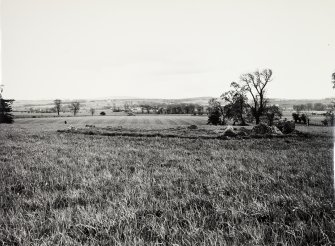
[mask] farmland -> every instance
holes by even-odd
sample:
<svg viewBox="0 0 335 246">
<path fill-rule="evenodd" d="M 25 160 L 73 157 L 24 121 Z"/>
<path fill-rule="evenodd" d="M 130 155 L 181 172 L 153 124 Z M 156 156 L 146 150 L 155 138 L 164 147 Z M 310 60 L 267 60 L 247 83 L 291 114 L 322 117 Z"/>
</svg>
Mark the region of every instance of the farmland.
<svg viewBox="0 0 335 246">
<path fill-rule="evenodd" d="M 23 129 L 50 130 L 55 130 L 67 128 L 71 125 L 71 126 L 76 127 L 83 127 L 86 125 L 93 125 L 102 127 L 105 126 L 110 126 L 114 127 L 121 126 L 125 128 L 150 129 L 170 128 L 170 127 L 194 125 L 206 125 L 207 121 L 207 116 L 196 116 L 160 115 L 146 115 L 128 116 L 124 114 L 119 116 L 116 115 L 112 116 L 94 116 L 76 117 L 32 118 L 21 118 L 16 120 L 15 126 Z M 64 124 L 66 120 L 67 124 Z"/>
<path fill-rule="evenodd" d="M 9 245 L 333 245 L 335 241 L 335 221 L 333 181 L 333 145 L 332 128 L 300 126 L 298 130 L 311 133 L 310 138 L 296 137 L 273 139 L 257 139 L 235 140 L 128 137 L 74 134 L 56 131 L 71 126 L 81 128 L 88 124 L 98 127 L 118 127 L 136 129 L 151 129 L 186 128 L 193 123 L 200 129 L 220 129 L 224 126 L 206 126 L 207 117 L 197 116 L 129 116 L 38 118 L 17 119 L 13 125 L 0 125 L 0 244 Z"/>
</svg>

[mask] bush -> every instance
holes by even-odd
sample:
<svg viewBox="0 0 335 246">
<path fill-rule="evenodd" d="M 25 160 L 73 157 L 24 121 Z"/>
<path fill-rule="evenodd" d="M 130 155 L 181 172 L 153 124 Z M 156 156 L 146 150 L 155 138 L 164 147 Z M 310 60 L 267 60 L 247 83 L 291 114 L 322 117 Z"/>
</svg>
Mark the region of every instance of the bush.
<svg viewBox="0 0 335 246">
<path fill-rule="evenodd" d="M 326 126 L 331 125 L 329 126 L 334 126 L 335 119 L 334 114 L 333 112 L 327 112 L 325 116 L 325 119 L 321 122 Z"/>
<path fill-rule="evenodd" d="M 297 113 L 292 113 L 292 116 L 295 123 L 297 123 L 300 119 L 299 114 Z"/>
<path fill-rule="evenodd" d="M 328 122 L 327 119 L 322 120 L 321 122 L 324 126 L 328 126 Z"/>
<path fill-rule="evenodd" d="M 305 124 L 307 123 L 307 116 L 304 114 L 303 113 L 300 117 L 301 121 Z"/>
<path fill-rule="evenodd" d="M 101 112 L 100 113 L 101 116 L 105 116 L 107 114 L 103 111 Z"/>
<path fill-rule="evenodd" d="M 11 106 L 14 100 L 9 100 L 0 98 L 0 123 L 7 123 L 9 124 L 14 122 L 14 117 L 12 113 L 12 106 Z"/>
<path fill-rule="evenodd" d="M 188 129 L 195 129 L 199 128 L 195 125 L 192 125 L 188 126 Z"/>
<path fill-rule="evenodd" d="M 221 119 L 221 114 L 220 110 L 215 108 L 216 109 L 211 110 L 211 111 L 208 116 L 208 120 L 207 124 L 218 125 L 224 124 L 223 123 Z"/>
<path fill-rule="evenodd" d="M 277 122 L 276 126 L 282 133 L 287 134 L 292 133 L 295 129 L 295 123 L 291 121 L 280 121 L 278 122 Z"/>
</svg>

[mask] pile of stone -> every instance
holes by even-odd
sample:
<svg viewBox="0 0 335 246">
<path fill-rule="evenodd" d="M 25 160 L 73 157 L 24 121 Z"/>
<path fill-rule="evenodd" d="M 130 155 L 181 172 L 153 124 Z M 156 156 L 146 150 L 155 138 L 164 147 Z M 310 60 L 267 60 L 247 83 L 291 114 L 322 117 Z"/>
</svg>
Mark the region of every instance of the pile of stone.
<svg viewBox="0 0 335 246">
<path fill-rule="evenodd" d="M 264 135 L 269 134 L 282 135 L 283 133 L 275 126 L 268 126 L 268 125 L 264 123 L 260 123 L 252 128 L 252 133 L 258 135 Z"/>
<path fill-rule="evenodd" d="M 236 137 L 238 134 L 237 133 L 232 126 L 227 126 L 222 135 L 222 136 L 229 137 Z"/>
</svg>

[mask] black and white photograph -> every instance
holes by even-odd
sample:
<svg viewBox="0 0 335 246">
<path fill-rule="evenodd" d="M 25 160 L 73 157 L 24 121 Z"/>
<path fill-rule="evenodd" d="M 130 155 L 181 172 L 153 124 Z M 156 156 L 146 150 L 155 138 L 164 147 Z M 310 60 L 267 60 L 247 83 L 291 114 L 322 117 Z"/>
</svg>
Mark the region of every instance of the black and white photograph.
<svg viewBox="0 0 335 246">
<path fill-rule="evenodd" d="M 101 246 L 239 246 L 335 245 L 335 166 L 334 162 L 335 64 L 335 0 L 46 0 L 0 0 L 0 246 Z"/>
</svg>

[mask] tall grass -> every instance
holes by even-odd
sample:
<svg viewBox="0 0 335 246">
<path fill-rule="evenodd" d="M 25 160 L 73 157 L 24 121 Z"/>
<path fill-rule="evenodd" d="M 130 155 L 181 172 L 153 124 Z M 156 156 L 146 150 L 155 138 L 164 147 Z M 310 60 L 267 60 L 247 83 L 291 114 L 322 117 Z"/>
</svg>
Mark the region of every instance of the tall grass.
<svg viewBox="0 0 335 246">
<path fill-rule="evenodd" d="M 333 143 L 330 137 L 237 140 L 231 141 L 167 138 L 137 138 L 98 136 L 18 130 L 8 126 L 1 126 L 0 139 L 0 244 L 7 245 L 333 245 L 335 241 L 335 215 L 332 182 Z"/>
</svg>

